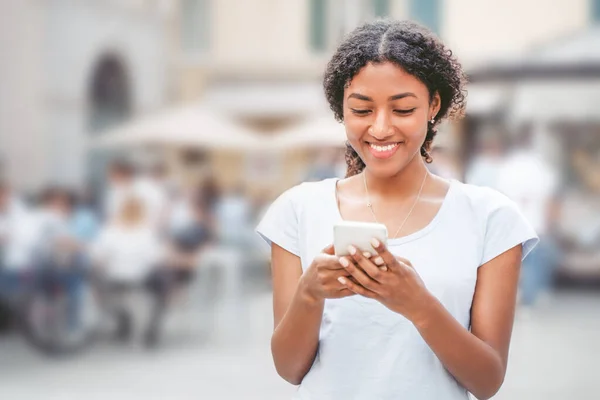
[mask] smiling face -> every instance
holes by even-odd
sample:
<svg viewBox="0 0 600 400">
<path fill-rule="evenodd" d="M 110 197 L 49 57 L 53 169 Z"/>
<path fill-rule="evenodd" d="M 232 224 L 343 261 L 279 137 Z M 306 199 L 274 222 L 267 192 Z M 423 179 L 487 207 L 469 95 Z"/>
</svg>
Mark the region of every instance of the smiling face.
<svg viewBox="0 0 600 400">
<path fill-rule="evenodd" d="M 349 142 L 367 166 L 370 172 L 382 177 L 395 176 L 414 160 L 420 161 L 420 149 L 426 138 L 428 121 L 435 117 L 440 107 L 439 95 L 430 98 L 428 88 L 419 80 L 391 62 L 369 63 L 356 74 L 344 91 L 344 122 Z"/>
</svg>

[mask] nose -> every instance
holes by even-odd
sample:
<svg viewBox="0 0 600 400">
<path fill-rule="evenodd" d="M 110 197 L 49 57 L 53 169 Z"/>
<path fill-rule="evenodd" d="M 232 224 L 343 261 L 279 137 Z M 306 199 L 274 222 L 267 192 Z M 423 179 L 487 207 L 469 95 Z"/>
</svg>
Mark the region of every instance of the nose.
<svg viewBox="0 0 600 400">
<path fill-rule="evenodd" d="M 383 110 L 376 113 L 373 123 L 369 128 L 368 133 L 376 139 L 382 141 L 393 134 L 389 116 L 389 113 Z"/>
</svg>

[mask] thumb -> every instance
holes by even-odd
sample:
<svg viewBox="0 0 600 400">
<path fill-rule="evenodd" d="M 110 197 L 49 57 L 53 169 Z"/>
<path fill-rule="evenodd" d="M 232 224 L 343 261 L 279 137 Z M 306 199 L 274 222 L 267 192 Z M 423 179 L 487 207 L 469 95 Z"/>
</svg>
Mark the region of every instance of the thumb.
<svg viewBox="0 0 600 400">
<path fill-rule="evenodd" d="M 322 250 L 322 254 L 323 253 L 331 255 L 335 255 L 334 245 L 332 244 L 330 244 Z"/>
</svg>

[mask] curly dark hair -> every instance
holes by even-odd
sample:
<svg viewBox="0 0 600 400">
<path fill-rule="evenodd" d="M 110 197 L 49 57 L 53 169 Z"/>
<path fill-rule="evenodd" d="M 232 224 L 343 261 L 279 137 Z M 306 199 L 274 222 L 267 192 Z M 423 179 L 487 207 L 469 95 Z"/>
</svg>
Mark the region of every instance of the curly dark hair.
<svg viewBox="0 0 600 400">
<path fill-rule="evenodd" d="M 431 99 L 438 92 L 441 100 L 441 107 L 433 123 L 429 122 L 426 137 L 421 149 L 421 155 L 429 164 L 432 160 L 429 152 L 433 140 L 437 132 L 435 128 L 443 118 L 461 118 L 464 112 L 466 96 L 464 88 L 466 80 L 460 64 L 449 49 L 430 31 L 419 24 L 409 21 L 378 20 L 360 26 L 346 36 L 327 65 L 324 76 L 323 84 L 326 98 L 337 120 L 343 123 L 343 106 L 344 90 L 359 71 L 369 63 L 392 62 L 420 80 L 428 89 Z M 348 142 L 346 151 L 347 177 L 360 173 L 366 165 Z"/>
</svg>

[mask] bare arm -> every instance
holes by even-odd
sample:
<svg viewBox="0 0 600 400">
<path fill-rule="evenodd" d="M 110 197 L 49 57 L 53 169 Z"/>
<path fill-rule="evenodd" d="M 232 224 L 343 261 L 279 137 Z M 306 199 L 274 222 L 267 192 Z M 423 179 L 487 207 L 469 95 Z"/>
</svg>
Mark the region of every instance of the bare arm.
<svg viewBox="0 0 600 400">
<path fill-rule="evenodd" d="M 312 365 L 317 351 L 319 338 L 319 331 L 325 300 L 316 298 L 308 294 L 302 282 L 302 270 L 300 258 L 275 244 L 272 244 L 272 262 L 274 329 L 271 341 L 271 348 L 276 370 L 282 378 L 295 385 L 299 385 Z"/>
<path fill-rule="evenodd" d="M 415 325 L 424 339 L 450 373 L 468 390 L 479 399 L 488 399 L 494 395 L 502 385 L 506 371 L 509 347 L 514 317 L 517 287 L 522 251 L 519 245 L 495 258 L 479 268 L 476 288 L 471 313 L 471 333 L 467 330 L 436 300 L 431 301 L 424 316 L 414 321 Z"/>
</svg>

